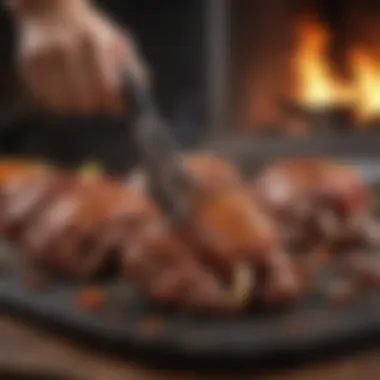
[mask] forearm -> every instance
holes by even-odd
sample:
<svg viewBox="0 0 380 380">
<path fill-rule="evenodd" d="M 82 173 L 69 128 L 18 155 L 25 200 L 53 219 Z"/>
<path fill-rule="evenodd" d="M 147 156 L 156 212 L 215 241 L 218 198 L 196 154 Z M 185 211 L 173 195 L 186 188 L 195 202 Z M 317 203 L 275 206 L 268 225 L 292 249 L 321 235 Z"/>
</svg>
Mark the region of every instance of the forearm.
<svg viewBox="0 0 380 380">
<path fill-rule="evenodd" d="M 28 16 L 40 15 L 46 13 L 69 9 L 70 8 L 76 8 L 85 4 L 91 0 L 5 0 L 7 6 L 15 17 L 18 18 Z"/>
</svg>

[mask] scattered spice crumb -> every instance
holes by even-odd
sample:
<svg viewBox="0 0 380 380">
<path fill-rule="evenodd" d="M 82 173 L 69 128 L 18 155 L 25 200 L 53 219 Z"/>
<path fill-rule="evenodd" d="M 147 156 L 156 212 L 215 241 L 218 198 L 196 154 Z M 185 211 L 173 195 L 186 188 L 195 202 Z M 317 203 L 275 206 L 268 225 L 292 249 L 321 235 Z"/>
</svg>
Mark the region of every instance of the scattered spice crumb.
<svg viewBox="0 0 380 380">
<path fill-rule="evenodd" d="M 10 265 L 10 260 L 9 253 L 7 252 L 0 252 L 0 272 L 3 272 L 7 270 Z"/>
<path fill-rule="evenodd" d="M 38 292 L 44 290 L 48 287 L 50 283 L 50 279 L 45 275 L 41 272 L 34 268 L 27 268 L 23 276 L 23 282 L 27 289 L 31 291 Z"/>
<path fill-rule="evenodd" d="M 337 280 L 329 286 L 329 296 L 333 303 L 334 307 L 338 308 L 342 308 L 347 306 L 353 298 L 354 294 L 354 288 L 353 284 L 348 281 L 342 280 Z"/>
<path fill-rule="evenodd" d="M 162 319 L 156 316 L 151 316 L 146 318 L 141 322 L 140 329 L 144 336 L 149 337 L 154 337 L 163 332 L 164 326 Z"/>
<path fill-rule="evenodd" d="M 0 274 L 1 274 L 5 273 L 8 267 L 8 266 L 6 262 L 5 263 L 1 257 L 0 260 Z"/>
<path fill-rule="evenodd" d="M 124 310 L 120 306 L 118 307 L 113 306 L 108 308 L 105 310 L 106 314 L 107 317 L 111 320 L 116 323 L 120 323 L 124 321 L 125 319 L 126 314 Z"/>
<path fill-rule="evenodd" d="M 321 245 L 317 247 L 316 247 L 312 253 L 314 259 L 317 263 L 321 265 L 325 265 L 329 263 L 331 259 L 331 252 L 329 248 L 325 245 Z"/>
<path fill-rule="evenodd" d="M 105 305 L 106 297 L 105 293 L 101 289 L 97 288 L 86 288 L 78 293 L 77 298 L 77 304 L 79 308 L 85 310 L 96 311 L 100 309 Z"/>
<path fill-rule="evenodd" d="M 301 324 L 300 318 L 296 316 L 287 316 L 281 320 L 280 327 L 282 331 L 288 333 L 286 334 L 291 334 L 296 333 L 300 330 Z"/>
</svg>

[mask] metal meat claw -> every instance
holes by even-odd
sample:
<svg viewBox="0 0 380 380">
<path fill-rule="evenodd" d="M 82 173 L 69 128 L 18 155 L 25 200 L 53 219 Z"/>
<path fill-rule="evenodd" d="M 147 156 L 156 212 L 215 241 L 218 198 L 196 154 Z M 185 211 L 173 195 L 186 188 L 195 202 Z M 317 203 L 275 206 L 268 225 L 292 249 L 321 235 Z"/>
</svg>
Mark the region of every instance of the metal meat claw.
<svg viewBox="0 0 380 380">
<path fill-rule="evenodd" d="M 134 138 L 139 154 L 141 162 L 147 173 L 151 188 L 153 197 L 168 216 L 177 223 L 185 221 L 188 215 L 196 191 L 196 187 L 184 168 L 182 149 L 170 131 L 169 127 L 164 122 L 155 103 L 149 87 L 131 72 L 126 74 L 124 83 L 126 92 L 130 93 L 129 100 L 132 98 L 134 113 Z"/>
</svg>

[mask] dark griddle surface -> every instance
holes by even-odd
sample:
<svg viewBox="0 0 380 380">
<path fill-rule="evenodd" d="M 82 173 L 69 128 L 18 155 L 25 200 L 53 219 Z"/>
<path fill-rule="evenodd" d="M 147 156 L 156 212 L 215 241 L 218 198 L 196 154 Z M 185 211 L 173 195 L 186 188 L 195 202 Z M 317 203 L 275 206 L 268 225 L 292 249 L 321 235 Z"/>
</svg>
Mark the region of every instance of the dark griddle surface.
<svg viewBox="0 0 380 380">
<path fill-rule="evenodd" d="M 33 320 L 89 342 L 94 346 L 105 347 L 123 355 L 137 354 L 158 364 L 171 367 L 178 366 L 202 366 L 237 368 L 263 366 L 267 363 L 271 367 L 284 364 L 302 362 L 313 357 L 326 356 L 358 346 L 362 343 L 378 343 L 380 335 L 380 292 L 375 292 L 354 300 L 350 305 L 340 309 L 332 306 L 327 300 L 315 295 L 308 298 L 289 310 L 270 314 L 256 311 L 250 311 L 242 315 L 226 318 L 203 318 L 160 310 L 140 298 L 126 285 L 107 283 L 100 285 L 106 289 L 110 289 L 110 305 L 97 313 L 84 312 L 78 309 L 75 302 L 79 287 L 72 284 L 61 283 L 41 292 L 28 291 L 23 283 L 19 265 L 14 265 L 12 270 L 0 276 L 0 305 L 2 311 L 19 315 Z M 348 160 L 357 165 L 370 182 L 376 182 L 377 164 L 380 160 L 367 160 L 353 157 Z M 3 252 L 11 249 L 5 246 Z M 13 252 L 14 258 L 20 253 Z"/>
</svg>

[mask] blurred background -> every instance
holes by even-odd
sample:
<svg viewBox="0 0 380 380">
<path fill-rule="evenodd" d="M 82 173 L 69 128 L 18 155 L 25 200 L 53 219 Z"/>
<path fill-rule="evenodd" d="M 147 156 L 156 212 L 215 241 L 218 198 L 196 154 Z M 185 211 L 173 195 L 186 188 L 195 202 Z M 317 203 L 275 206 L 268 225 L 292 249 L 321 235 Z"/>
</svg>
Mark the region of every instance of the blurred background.
<svg viewBox="0 0 380 380">
<path fill-rule="evenodd" d="M 380 6 L 378 2 L 350 0 L 311 0 L 307 1 L 287 0 L 250 1 L 240 0 L 234 1 L 230 11 L 232 36 L 231 49 L 232 62 L 231 79 L 231 99 L 233 124 L 242 130 L 266 132 L 275 130 L 297 135 L 324 130 L 337 131 L 378 129 L 379 124 L 380 102 L 380 67 L 379 63 L 380 47 L 379 41 L 380 15 Z"/>
<path fill-rule="evenodd" d="M 206 8 L 202 0 L 183 1 L 169 0 L 158 2 L 143 0 L 134 0 L 126 2 L 122 0 L 94 1 L 114 18 L 131 31 L 140 46 L 153 74 L 154 84 L 159 102 L 164 114 L 170 121 L 177 136 L 186 144 L 193 145 L 203 138 L 204 103 L 205 91 L 204 66 L 204 12 Z M 122 172 L 129 168 L 135 161 L 135 153 L 129 138 L 129 133 L 123 122 L 94 115 L 94 119 L 71 117 L 53 120 L 31 111 L 29 105 L 30 100 L 21 87 L 17 77 L 14 63 L 15 43 L 15 35 L 10 18 L 4 8 L 0 6 L 0 47 L 1 51 L 0 74 L 0 152 L 7 154 L 41 155 L 58 164 L 72 166 L 83 160 L 99 159 L 105 162 L 107 168 L 113 171 Z"/>
<path fill-rule="evenodd" d="M 145 0 L 110 0 L 96 2 L 122 24 L 129 27 L 139 43 L 152 70 L 157 97 L 177 136 L 188 146 L 194 146 L 209 136 L 256 134 L 274 136 L 303 136 L 313 134 L 377 131 L 380 125 L 380 45 L 378 37 L 380 30 L 380 5 L 368 0 L 226 0 L 190 1 L 168 0 L 157 2 Z M 2 9 L 0 28 L 0 46 L 2 58 L 0 65 L 0 123 L 3 134 L 1 152 L 10 153 L 43 154 L 56 162 L 71 165 L 83 159 L 101 158 L 111 170 L 123 171 L 134 161 L 135 155 L 128 136 L 128 132 L 120 122 L 97 117 L 92 120 L 84 119 L 51 120 L 22 111 L 25 97 L 18 83 L 13 63 L 14 37 L 10 20 Z M 66 128 L 74 124 L 77 128 Z"/>
</svg>

